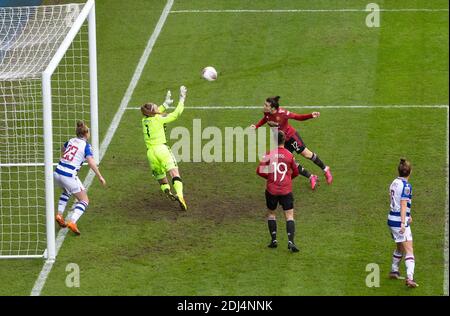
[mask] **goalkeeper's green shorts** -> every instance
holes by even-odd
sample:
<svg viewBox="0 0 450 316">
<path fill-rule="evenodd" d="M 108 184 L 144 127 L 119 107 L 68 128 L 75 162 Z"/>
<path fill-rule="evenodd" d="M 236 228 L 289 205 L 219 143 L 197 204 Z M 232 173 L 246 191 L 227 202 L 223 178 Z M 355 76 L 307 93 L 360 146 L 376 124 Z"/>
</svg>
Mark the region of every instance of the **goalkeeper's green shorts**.
<svg viewBox="0 0 450 316">
<path fill-rule="evenodd" d="M 169 147 L 165 143 L 160 145 L 154 145 L 148 148 L 147 152 L 147 156 L 153 176 L 158 180 L 160 180 L 166 177 L 166 173 L 170 170 L 178 167 L 176 160 Z"/>
</svg>

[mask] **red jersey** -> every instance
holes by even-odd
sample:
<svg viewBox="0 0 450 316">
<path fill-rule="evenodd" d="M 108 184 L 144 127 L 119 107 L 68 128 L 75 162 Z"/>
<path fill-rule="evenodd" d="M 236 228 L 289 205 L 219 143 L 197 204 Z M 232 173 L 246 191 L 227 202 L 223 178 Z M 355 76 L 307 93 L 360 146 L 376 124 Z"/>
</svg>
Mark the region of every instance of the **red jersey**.
<svg viewBox="0 0 450 316">
<path fill-rule="evenodd" d="M 266 123 L 266 122 L 271 121 L 278 123 L 278 128 L 286 134 L 286 140 L 290 139 L 296 132 L 296 131 L 288 122 L 289 119 L 293 119 L 295 120 L 302 121 L 307 120 L 313 118 L 312 114 L 296 114 L 279 107 L 276 112 L 272 114 L 264 112 L 264 117 L 255 125 L 257 129 L 258 128 Z"/>
<path fill-rule="evenodd" d="M 267 179 L 267 191 L 273 195 L 285 195 L 292 192 L 292 179 L 299 175 L 298 167 L 295 162 L 295 159 L 291 152 L 284 148 L 278 147 L 265 155 L 259 165 L 256 171 L 259 176 Z"/>
</svg>

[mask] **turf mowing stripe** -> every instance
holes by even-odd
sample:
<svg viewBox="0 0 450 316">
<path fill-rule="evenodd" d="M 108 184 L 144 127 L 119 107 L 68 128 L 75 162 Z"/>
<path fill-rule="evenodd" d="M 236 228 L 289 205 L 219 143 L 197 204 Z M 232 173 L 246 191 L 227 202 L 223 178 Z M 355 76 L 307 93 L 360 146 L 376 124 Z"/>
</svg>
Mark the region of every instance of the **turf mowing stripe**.
<svg viewBox="0 0 450 316">
<path fill-rule="evenodd" d="M 382 12 L 447 12 L 450 10 L 445 8 L 439 9 L 413 8 L 407 8 L 403 9 L 381 9 L 377 10 L 355 9 L 277 9 L 279 10 L 274 9 L 270 10 L 245 9 L 239 10 L 240 9 L 222 10 L 175 10 L 170 12 L 171 14 L 188 13 L 311 13 L 334 12 L 371 12 L 375 11 Z"/>
<path fill-rule="evenodd" d="M 447 126 L 446 149 L 446 153 L 447 157 L 446 160 L 446 176 L 447 174 L 446 183 L 446 195 L 445 224 L 444 245 L 444 275 L 443 290 L 444 296 L 449 296 L 449 265 L 448 267 L 449 261 L 449 110 L 447 107 Z"/>
<path fill-rule="evenodd" d="M 326 109 L 356 109 L 379 108 L 395 109 L 402 108 L 447 108 L 448 110 L 449 105 L 376 105 L 372 106 L 368 105 L 347 105 L 349 106 L 341 105 L 335 105 L 325 106 L 321 105 L 315 106 L 291 106 L 287 105 L 282 108 L 291 109 L 301 109 L 306 108 L 315 109 L 319 108 Z M 231 110 L 254 109 L 262 109 L 262 106 L 196 106 L 198 107 L 193 106 L 189 107 L 185 107 L 185 109 L 189 109 L 208 110 Z M 140 107 L 128 107 L 127 110 L 140 110 Z"/>
<path fill-rule="evenodd" d="M 142 55 L 127 90 L 115 115 L 110 125 L 103 141 L 100 147 L 100 161 L 102 160 L 115 133 L 118 127 L 122 117 L 126 109 L 139 80 L 149 56 L 166 20 L 171 8 L 173 4 L 173 0 L 168 0 L 166 5 Z M 52 269 L 54 262 L 46 261 L 34 285 L 30 295 L 33 296 L 39 296 Z M 56 245 L 56 253 L 58 253 L 63 243 L 69 229 L 65 228 L 60 230 L 57 236 Z M 90 186 L 94 178 L 94 172 L 90 170 L 84 182 L 87 191 Z"/>
</svg>

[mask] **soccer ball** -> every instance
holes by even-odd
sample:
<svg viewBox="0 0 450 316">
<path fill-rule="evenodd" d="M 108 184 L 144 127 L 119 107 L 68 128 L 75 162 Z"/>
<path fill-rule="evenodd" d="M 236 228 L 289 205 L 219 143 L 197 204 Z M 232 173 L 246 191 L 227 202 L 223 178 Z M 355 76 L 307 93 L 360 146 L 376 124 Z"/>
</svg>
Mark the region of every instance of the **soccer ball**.
<svg viewBox="0 0 450 316">
<path fill-rule="evenodd" d="M 211 66 L 207 66 L 209 67 L 205 67 L 202 71 L 202 77 L 208 81 L 213 81 L 217 79 L 217 72 L 215 68 Z"/>
</svg>

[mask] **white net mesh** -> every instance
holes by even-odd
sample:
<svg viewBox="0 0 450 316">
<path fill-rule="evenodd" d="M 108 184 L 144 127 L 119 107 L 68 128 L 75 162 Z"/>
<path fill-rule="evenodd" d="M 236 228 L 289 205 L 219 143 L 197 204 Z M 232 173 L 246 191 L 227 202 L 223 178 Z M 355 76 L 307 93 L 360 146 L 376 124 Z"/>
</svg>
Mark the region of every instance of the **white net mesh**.
<svg viewBox="0 0 450 316">
<path fill-rule="evenodd" d="M 0 256 L 26 256 L 43 255 L 46 246 L 43 123 L 42 84 L 41 76 L 72 26 L 83 5 L 73 4 L 69 5 L 32 7 L 0 8 Z M 52 76 L 52 99 L 54 163 L 58 161 L 60 148 L 64 142 L 73 137 L 77 120 L 85 120 L 89 125 L 89 72 L 87 22 L 85 22 Z"/>
</svg>

